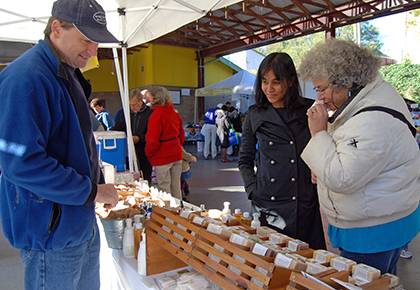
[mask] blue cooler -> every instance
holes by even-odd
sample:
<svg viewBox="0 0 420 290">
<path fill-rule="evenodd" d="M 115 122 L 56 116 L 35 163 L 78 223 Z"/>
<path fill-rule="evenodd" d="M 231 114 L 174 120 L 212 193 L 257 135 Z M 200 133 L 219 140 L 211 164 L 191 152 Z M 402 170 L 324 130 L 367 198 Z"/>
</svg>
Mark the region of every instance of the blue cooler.
<svg viewBox="0 0 420 290">
<path fill-rule="evenodd" d="M 126 136 L 125 132 L 115 131 L 95 131 L 94 133 L 98 154 L 98 158 L 101 160 L 111 164 L 115 167 L 117 172 L 125 171 L 126 157 L 126 152 L 127 145 Z"/>
</svg>

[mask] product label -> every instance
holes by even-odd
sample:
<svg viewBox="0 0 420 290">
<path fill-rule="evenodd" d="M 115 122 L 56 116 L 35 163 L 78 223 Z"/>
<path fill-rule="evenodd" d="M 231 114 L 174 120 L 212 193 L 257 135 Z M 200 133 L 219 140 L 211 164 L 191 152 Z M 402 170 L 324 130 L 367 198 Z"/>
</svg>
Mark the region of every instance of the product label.
<svg viewBox="0 0 420 290">
<path fill-rule="evenodd" d="M 265 256 L 267 252 L 268 248 L 258 243 L 257 242 L 254 246 L 254 247 L 252 251 L 253 253 L 258 255 Z"/>
</svg>

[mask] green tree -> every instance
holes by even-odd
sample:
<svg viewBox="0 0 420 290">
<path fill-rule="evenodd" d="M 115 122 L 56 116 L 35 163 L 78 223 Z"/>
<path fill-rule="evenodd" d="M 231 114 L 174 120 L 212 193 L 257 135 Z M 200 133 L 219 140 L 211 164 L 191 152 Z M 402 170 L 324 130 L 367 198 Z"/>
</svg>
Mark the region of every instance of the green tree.
<svg viewBox="0 0 420 290">
<path fill-rule="evenodd" d="M 325 32 L 320 32 L 288 40 L 279 42 L 255 49 L 264 55 L 268 55 L 269 53 L 281 51 L 289 54 L 297 67 L 298 67 L 304 54 L 316 44 L 325 40 Z M 380 51 L 383 45 L 378 29 L 368 22 L 363 22 L 361 25 L 361 45 L 373 49 L 374 53 L 379 56 L 384 55 Z M 338 28 L 336 32 L 336 38 L 341 39 L 356 41 L 355 30 L 355 24 L 349 25 Z"/>
<path fill-rule="evenodd" d="M 406 98 L 414 101 L 420 104 L 420 64 L 412 64 L 407 58 L 403 63 L 399 64 L 395 64 L 383 66 L 380 70 L 385 80 L 392 84 L 396 88 L 398 92 Z"/>
<path fill-rule="evenodd" d="M 366 47 L 372 50 L 376 56 L 382 56 L 383 54 L 381 50 L 383 43 L 378 29 L 368 21 L 360 23 L 360 34 L 361 46 Z M 336 37 L 339 39 L 343 39 L 352 41 L 356 42 L 357 25 L 355 24 L 344 26 L 337 29 Z"/>
<path fill-rule="evenodd" d="M 325 39 L 324 32 L 320 32 L 284 41 L 278 42 L 273 44 L 258 48 L 256 50 L 264 55 L 267 55 L 273 52 L 284 52 L 289 54 L 295 63 L 296 67 L 298 67 L 303 56 L 308 51 L 315 45 L 319 42 L 321 42 Z"/>
</svg>

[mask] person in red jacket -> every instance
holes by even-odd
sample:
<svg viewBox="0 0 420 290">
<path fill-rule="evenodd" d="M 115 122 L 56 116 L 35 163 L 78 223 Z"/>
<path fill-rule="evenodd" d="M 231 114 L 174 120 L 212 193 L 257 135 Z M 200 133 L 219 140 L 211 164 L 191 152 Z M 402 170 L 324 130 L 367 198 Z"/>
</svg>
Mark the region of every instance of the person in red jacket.
<svg viewBox="0 0 420 290">
<path fill-rule="evenodd" d="M 145 94 L 146 101 L 152 105 L 152 113 L 148 122 L 148 129 L 146 135 L 146 143 L 145 152 L 148 159 L 155 168 L 156 176 L 159 189 L 170 193 L 175 197 L 181 199 L 180 180 L 182 169 L 182 145 L 184 141 L 184 132 L 180 116 L 174 109 L 169 92 L 166 88 L 157 86 L 149 88 Z"/>
</svg>

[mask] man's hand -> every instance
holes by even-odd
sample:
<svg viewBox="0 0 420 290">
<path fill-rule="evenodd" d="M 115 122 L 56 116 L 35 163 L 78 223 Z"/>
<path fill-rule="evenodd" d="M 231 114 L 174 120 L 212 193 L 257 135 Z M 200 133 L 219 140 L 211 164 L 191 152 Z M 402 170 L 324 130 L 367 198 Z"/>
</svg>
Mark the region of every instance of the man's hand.
<svg viewBox="0 0 420 290">
<path fill-rule="evenodd" d="M 140 137 L 139 136 L 135 136 L 133 135 L 132 137 L 134 145 L 135 144 L 136 144 L 140 142 Z"/>
<path fill-rule="evenodd" d="M 118 194 L 113 184 L 98 184 L 97 187 L 97 192 L 95 201 L 100 203 L 104 203 L 104 207 L 107 208 L 111 208 L 115 207 L 118 202 Z"/>
<path fill-rule="evenodd" d="M 323 104 L 316 104 L 307 110 L 308 122 L 309 127 L 311 135 L 312 136 L 321 131 L 327 130 L 328 114 L 327 107 Z"/>
</svg>

